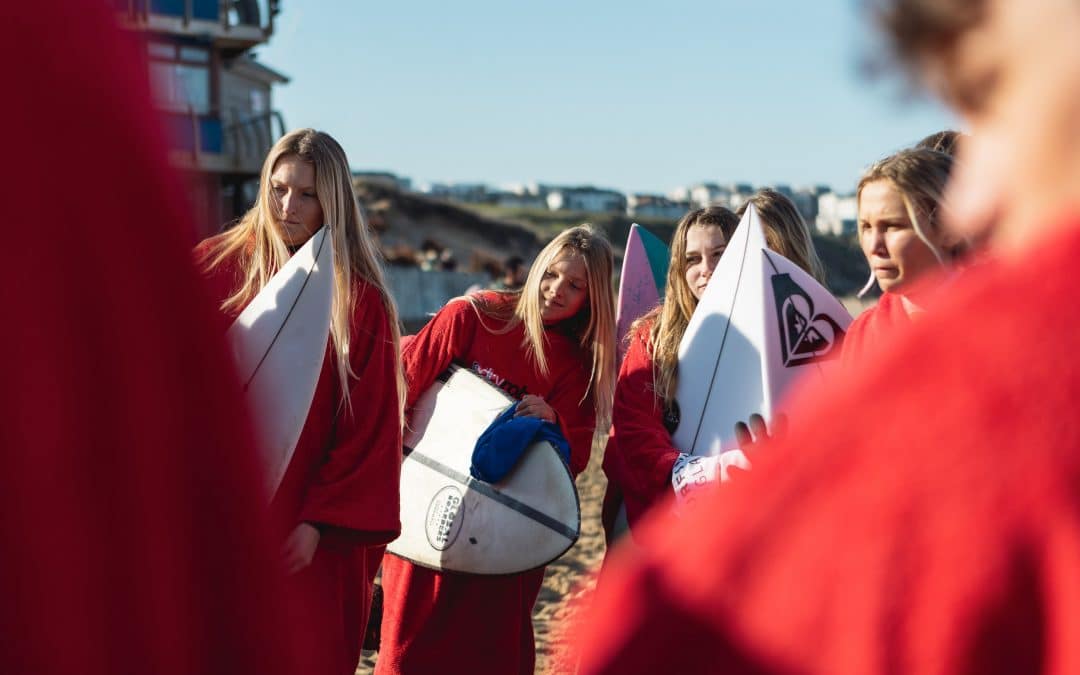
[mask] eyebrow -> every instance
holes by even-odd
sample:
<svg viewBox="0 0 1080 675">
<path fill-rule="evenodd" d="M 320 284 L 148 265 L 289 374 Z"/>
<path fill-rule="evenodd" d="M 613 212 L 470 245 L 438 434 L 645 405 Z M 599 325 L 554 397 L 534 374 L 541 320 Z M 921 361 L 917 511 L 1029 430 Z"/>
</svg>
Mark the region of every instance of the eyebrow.
<svg viewBox="0 0 1080 675">
<path fill-rule="evenodd" d="M 271 179 L 271 183 L 273 187 L 281 187 L 285 185 L 282 181 L 276 180 Z M 305 187 L 296 188 L 302 191 L 307 191 L 314 192 L 315 190 L 314 186 L 303 186 Z"/>
</svg>

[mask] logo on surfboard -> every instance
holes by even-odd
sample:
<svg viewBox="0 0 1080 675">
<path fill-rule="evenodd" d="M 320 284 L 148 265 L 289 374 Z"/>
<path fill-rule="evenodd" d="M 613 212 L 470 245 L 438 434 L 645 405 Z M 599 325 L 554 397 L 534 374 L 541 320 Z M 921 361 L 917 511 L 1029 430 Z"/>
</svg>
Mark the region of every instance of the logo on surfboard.
<svg viewBox="0 0 1080 675">
<path fill-rule="evenodd" d="M 787 274 L 783 273 L 771 276 L 780 334 L 781 351 L 785 367 L 794 367 L 825 360 L 838 356 L 845 332 L 835 320 L 823 313 L 815 314 L 813 298 Z"/>
<path fill-rule="evenodd" d="M 431 500 L 427 513 L 425 528 L 428 541 L 432 548 L 439 551 L 444 551 L 452 545 L 460 532 L 464 514 L 461 509 L 464 500 L 461 492 L 456 486 L 445 486 Z"/>
</svg>

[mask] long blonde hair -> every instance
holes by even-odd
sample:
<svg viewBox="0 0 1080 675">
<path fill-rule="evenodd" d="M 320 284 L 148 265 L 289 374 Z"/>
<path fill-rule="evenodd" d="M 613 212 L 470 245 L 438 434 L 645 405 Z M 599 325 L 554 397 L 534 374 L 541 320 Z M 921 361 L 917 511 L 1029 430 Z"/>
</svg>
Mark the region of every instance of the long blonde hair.
<svg viewBox="0 0 1080 675">
<path fill-rule="evenodd" d="M 665 288 L 664 303 L 634 323 L 628 334 L 634 336 L 641 324 L 651 321 L 650 337 L 655 391 L 663 400 L 666 405 L 670 405 L 675 395 L 679 346 L 691 316 L 698 303 L 686 280 L 687 263 L 686 258 L 687 236 L 691 227 L 720 227 L 726 242 L 730 240 L 740 220 L 731 210 L 716 205 L 688 212 L 679 222 L 672 239 L 671 255 Z"/>
<path fill-rule="evenodd" d="M 277 225 L 281 217 L 272 195 L 271 176 L 280 159 L 294 156 L 313 165 L 316 179 L 315 190 L 331 240 L 335 259 L 333 296 L 330 331 L 343 398 L 342 406 L 351 411 L 349 382 L 357 377 L 350 364 L 349 353 L 352 338 L 350 324 L 357 299 L 354 279 L 361 279 L 378 292 L 389 320 L 395 358 L 395 371 L 399 409 L 404 409 L 405 390 L 400 357 L 400 329 L 397 309 L 389 290 L 379 260 L 380 256 L 367 223 L 352 190 L 350 171 L 345 151 L 329 134 L 311 129 L 300 129 L 285 135 L 271 148 L 261 170 L 259 191 L 254 205 L 232 229 L 215 238 L 203 263 L 210 270 L 233 256 L 238 257 L 245 276 L 239 288 L 221 304 L 223 310 L 236 312 L 248 304 L 291 256 Z"/>
<path fill-rule="evenodd" d="M 763 188 L 757 192 L 735 212 L 741 218 L 750 204 L 754 205 L 761 219 L 768 248 L 790 260 L 809 274 L 821 284 L 825 284 L 825 271 L 814 246 L 810 230 L 794 203 L 782 193 L 772 188 Z"/>
<path fill-rule="evenodd" d="M 576 316 L 566 320 L 580 346 L 591 355 L 591 370 L 588 391 L 593 395 L 597 437 L 606 435 L 610 422 L 615 382 L 615 336 L 613 274 L 613 253 L 609 242 L 587 223 L 562 232 L 543 248 L 532 265 L 522 290 L 499 293 L 500 302 L 487 301 L 481 296 L 468 296 L 468 300 L 481 317 L 488 316 L 507 322 L 502 328 L 495 330 L 485 326 L 488 331 L 499 333 L 508 332 L 519 324 L 523 324 L 525 334 L 522 346 L 527 358 L 533 359 L 539 372 L 546 377 L 549 373 L 540 300 L 540 285 L 544 275 L 553 264 L 570 255 L 581 255 L 587 271 L 588 303 Z"/>
<path fill-rule="evenodd" d="M 912 228 L 921 241 L 925 244 L 943 267 L 948 267 L 967 250 L 967 242 L 961 240 L 948 249 L 942 249 L 933 242 L 928 233 L 939 234 L 942 228 L 942 211 L 940 207 L 953 164 L 953 157 L 947 154 L 926 148 L 915 148 L 902 150 L 875 163 L 862 176 L 857 187 L 857 200 L 861 199 L 861 193 L 866 185 L 879 181 L 887 181 L 896 191 L 903 203 Z M 864 295 L 873 285 L 877 279 L 871 270 L 869 281 L 859 294 Z"/>
</svg>

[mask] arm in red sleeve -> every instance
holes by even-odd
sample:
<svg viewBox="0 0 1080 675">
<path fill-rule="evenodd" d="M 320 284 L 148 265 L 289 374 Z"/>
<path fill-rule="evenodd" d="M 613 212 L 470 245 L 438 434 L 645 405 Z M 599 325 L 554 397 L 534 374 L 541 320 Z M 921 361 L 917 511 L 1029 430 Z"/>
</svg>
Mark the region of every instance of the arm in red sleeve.
<svg viewBox="0 0 1080 675">
<path fill-rule="evenodd" d="M 575 477 L 585 469 L 590 458 L 595 427 L 595 413 L 593 393 L 585 394 L 589 383 L 587 366 L 583 366 L 584 370 L 576 368 L 571 369 L 554 388 L 547 403 L 556 411 L 559 425 L 570 446 L 570 470 Z"/>
<path fill-rule="evenodd" d="M 628 505 L 628 512 L 639 513 L 671 492 L 671 474 L 673 466 L 680 453 L 673 445 L 670 434 L 663 424 L 663 403 L 654 390 L 653 367 L 648 351 L 648 327 L 642 327 L 632 338 L 619 373 L 613 406 L 613 426 L 616 452 L 620 453 L 620 460 L 609 463 L 613 469 L 622 468 L 617 479 Z"/>
<path fill-rule="evenodd" d="M 325 461 L 318 469 L 306 493 L 298 520 L 352 530 L 366 544 L 388 543 L 399 534 L 399 478 L 402 440 L 395 367 L 396 358 L 388 316 L 377 290 L 364 284 L 358 292 L 350 349 L 351 366 L 357 378 L 350 382 L 351 409 L 342 410 L 337 419 L 332 444 Z"/>
<path fill-rule="evenodd" d="M 453 300 L 439 311 L 409 343 L 402 351 L 402 361 L 407 387 L 406 408 L 411 408 L 421 396 L 454 359 L 462 356 L 472 342 L 478 320 L 474 309 L 467 300 Z"/>
</svg>

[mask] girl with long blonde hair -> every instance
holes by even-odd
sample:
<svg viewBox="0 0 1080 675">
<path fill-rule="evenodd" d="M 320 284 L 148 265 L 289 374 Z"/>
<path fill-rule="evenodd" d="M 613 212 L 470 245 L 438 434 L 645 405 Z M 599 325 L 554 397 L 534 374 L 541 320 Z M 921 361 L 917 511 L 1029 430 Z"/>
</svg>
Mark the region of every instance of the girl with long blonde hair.
<svg viewBox="0 0 1080 675">
<path fill-rule="evenodd" d="M 604 463 L 609 485 L 605 500 L 604 523 L 610 539 L 616 534 L 615 516 L 621 498 L 629 527 L 633 527 L 649 509 L 673 491 L 674 479 L 690 459 L 675 447 L 671 437 L 679 422 L 679 410 L 675 398 L 678 374 L 678 349 L 690 319 L 739 221 L 739 217 L 727 208 L 712 206 L 688 212 L 680 221 L 672 238 L 670 262 L 663 303 L 633 324 L 628 335 L 629 344 L 619 373 L 613 406 L 613 422 Z M 762 217 L 767 244 L 815 276 L 820 276 L 820 267 L 809 232 L 801 218 L 783 222 L 770 211 L 774 218 Z"/>
<path fill-rule="evenodd" d="M 308 665 L 309 672 L 352 673 L 356 667 L 370 603 L 379 550 L 399 534 L 398 499 L 404 386 L 400 367 L 398 315 L 383 274 L 373 236 L 353 195 L 348 161 L 340 145 L 329 134 L 305 128 L 285 135 L 271 149 L 262 168 L 257 202 L 231 230 L 200 243 L 195 254 L 226 320 L 234 320 L 297 249 L 325 225 L 334 254 L 333 293 L 326 357 L 304 427 L 288 467 L 270 505 L 272 518 L 282 530 L 284 562 L 312 614 L 297 619 L 319 627 L 319 656 L 325 660 Z"/>
<path fill-rule="evenodd" d="M 884 338 L 907 324 L 924 310 L 925 299 L 958 264 L 967 250 L 967 242 L 943 226 L 943 198 L 953 164 L 951 155 L 924 148 L 901 150 L 877 162 L 864 173 L 857 186 L 859 243 L 870 267 L 870 277 L 860 296 L 877 284 L 883 293 L 876 305 L 860 314 L 849 328 L 844 341 L 842 357 L 845 362 L 860 360 L 872 345 L 888 342 Z"/>
<path fill-rule="evenodd" d="M 402 355 L 408 384 L 407 406 L 412 406 L 452 362 L 471 369 L 518 400 L 516 414 L 541 418 L 557 425 L 570 444 L 570 469 L 575 476 L 586 468 L 594 439 L 608 429 L 615 378 L 613 255 L 609 243 L 586 225 L 563 231 L 538 254 L 520 291 L 502 292 L 490 291 L 450 301 L 406 346 Z M 388 554 L 383 561 L 384 610 L 377 673 L 438 672 L 449 664 L 462 673 L 533 673 L 535 659 L 531 615 L 544 575 L 544 569 L 504 577 L 435 572 Z"/>
</svg>

